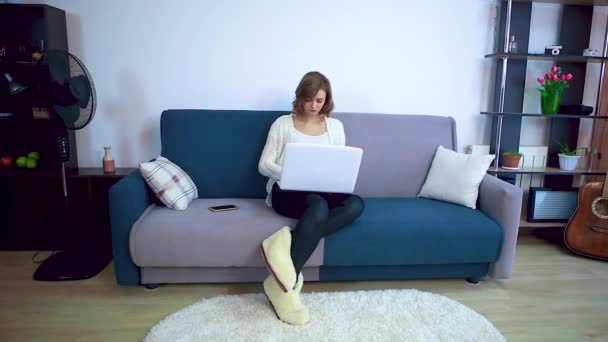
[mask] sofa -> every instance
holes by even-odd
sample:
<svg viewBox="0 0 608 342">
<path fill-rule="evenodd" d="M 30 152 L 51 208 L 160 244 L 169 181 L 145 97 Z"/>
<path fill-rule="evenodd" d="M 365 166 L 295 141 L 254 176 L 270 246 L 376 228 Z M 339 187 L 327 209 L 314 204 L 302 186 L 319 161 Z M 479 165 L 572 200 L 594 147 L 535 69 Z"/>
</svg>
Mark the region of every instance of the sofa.
<svg viewBox="0 0 608 342">
<path fill-rule="evenodd" d="M 520 220 L 522 192 L 518 187 L 488 174 L 483 176 L 475 209 L 456 204 L 417 196 L 424 182 L 438 145 L 453 150 L 457 148 L 456 121 L 448 116 L 426 115 L 400 115 L 369 113 L 332 113 L 345 124 L 346 144 L 364 149 L 355 192 L 365 200 L 365 211 L 355 222 L 336 233 L 324 238 L 304 267 L 303 274 L 307 281 L 378 280 L 458 278 L 477 283 L 485 277 L 504 279 L 511 277 Z M 191 177 L 198 189 L 198 195 L 184 211 L 167 208 L 153 195 L 139 171 L 133 172 L 111 187 L 109 195 L 114 264 L 117 284 L 155 286 L 166 283 L 259 282 L 268 275 L 260 250 L 261 241 L 283 226 L 294 227 L 295 221 L 277 214 L 265 203 L 267 178 L 258 173 L 258 162 L 271 124 L 279 116 L 288 113 L 279 111 L 213 110 L 165 110 L 160 117 L 161 155 L 175 163 Z M 234 203 L 240 210 L 212 213 L 207 207 Z"/>
</svg>

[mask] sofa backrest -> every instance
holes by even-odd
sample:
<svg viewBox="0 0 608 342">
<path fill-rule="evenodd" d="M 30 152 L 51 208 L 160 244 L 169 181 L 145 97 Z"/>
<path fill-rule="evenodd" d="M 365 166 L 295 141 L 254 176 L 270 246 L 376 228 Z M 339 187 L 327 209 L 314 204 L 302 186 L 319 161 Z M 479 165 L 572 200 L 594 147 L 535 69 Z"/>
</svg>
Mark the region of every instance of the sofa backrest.
<svg viewBox="0 0 608 342">
<path fill-rule="evenodd" d="M 265 198 L 267 178 L 258 173 L 258 163 L 270 126 L 276 118 L 289 112 L 279 111 L 208 110 L 165 110 L 161 116 L 161 131 L 162 155 L 173 161 L 191 176 L 197 187 L 201 198 L 233 197 L 238 198 Z M 418 193 L 426 177 L 436 149 L 440 145 L 450 149 L 456 149 L 455 121 L 450 117 L 426 115 L 401 115 L 366 113 L 332 113 L 333 117 L 344 123 L 347 145 L 360 147 L 364 150 L 362 162 L 355 192 L 363 197 L 411 197 Z"/>
<path fill-rule="evenodd" d="M 344 124 L 347 146 L 361 147 L 364 151 L 355 192 L 364 197 L 412 197 L 418 194 L 425 180 L 436 150 L 439 145 L 449 149 L 455 150 L 457 145 L 456 138 L 456 124 L 454 119 L 446 116 L 424 115 L 407 115 L 364 113 L 335 113 L 331 116 L 338 119 Z"/>
<path fill-rule="evenodd" d="M 271 125 L 277 117 L 289 112 L 269 111 L 222 110 L 165 110 L 161 116 L 161 131 L 162 155 L 179 165 L 192 178 L 198 189 L 199 197 L 204 198 L 265 198 L 267 194 L 265 189 L 267 178 L 258 172 L 258 162 Z"/>
</svg>

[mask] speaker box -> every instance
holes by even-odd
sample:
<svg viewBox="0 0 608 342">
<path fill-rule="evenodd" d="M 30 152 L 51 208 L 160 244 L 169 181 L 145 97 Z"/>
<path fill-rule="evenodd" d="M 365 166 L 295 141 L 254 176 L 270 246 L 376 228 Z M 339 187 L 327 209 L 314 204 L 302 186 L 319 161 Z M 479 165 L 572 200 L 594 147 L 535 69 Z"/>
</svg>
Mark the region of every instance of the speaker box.
<svg viewBox="0 0 608 342">
<path fill-rule="evenodd" d="M 555 190 L 545 187 L 531 187 L 529 190 L 529 195 L 527 211 L 527 222 L 567 222 L 577 208 L 578 188 L 573 188 L 565 190 Z"/>
</svg>

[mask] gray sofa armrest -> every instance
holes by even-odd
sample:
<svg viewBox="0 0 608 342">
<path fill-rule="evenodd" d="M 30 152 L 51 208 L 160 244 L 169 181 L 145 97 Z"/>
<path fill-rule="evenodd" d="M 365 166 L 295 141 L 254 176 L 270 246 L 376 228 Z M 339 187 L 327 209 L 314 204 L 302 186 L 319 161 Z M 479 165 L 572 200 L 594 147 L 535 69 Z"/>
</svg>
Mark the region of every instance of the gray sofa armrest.
<svg viewBox="0 0 608 342">
<path fill-rule="evenodd" d="M 522 189 L 486 173 L 481 183 L 479 190 L 479 202 L 480 210 L 499 224 L 503 228 L 504 234 L 502 247 L 499 258 L 495 263 L 491 264 L 489 272 L 490 276 L 497 279 L 506 279 L 511 277 L 520 222 L 523 193 Z"/>
<path fill-rule="evenodd" d="M 130 253 L 129 239 L 132 226 L 141 216 L 148 206 L 152 203 L 146 182 L 141 175 L 139 169 L 131 173 L 112 186 L 109 191 L 109 202 L 113 252 L 116 280 L 119 285 L 139 285 L 140 276 L 138 267 L 133 262 Z"/>
</svg>

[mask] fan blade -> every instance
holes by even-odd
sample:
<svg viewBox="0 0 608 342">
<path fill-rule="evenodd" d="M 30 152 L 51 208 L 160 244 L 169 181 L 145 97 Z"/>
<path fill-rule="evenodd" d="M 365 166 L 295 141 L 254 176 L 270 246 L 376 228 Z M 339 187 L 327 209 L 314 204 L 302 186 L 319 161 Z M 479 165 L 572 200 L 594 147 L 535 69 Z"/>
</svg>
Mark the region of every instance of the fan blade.
<svg viewBox="0 0 608 342">
<path fill-rule="evenodd" d="M 64 106 L 68 106 L 73 104 L 76 102 L 76 98 L 72 94 L 67 85 L 63 86 L 56 82 L 52 82 L 49 90 L 53 103 L 59 105 Z"/>
<path fill-rule="evenodd" d="M 69 59 L 67 54 L 63 52 L 50 50 L 46 54 L 46 56 L 50 71 L 52 80 L 61 84 L 67 83 L 69 79 L 70 74 Z"/>
<path fill-rule="evenodd" d="M 86 108 L 88 104 L 91 93 L 91 89 L 90 84 L 86 76 L 81 75 L 70 78 L 70 90 L 73 97 L 77 100 L 78 104 L 81 108 Z"/>
<path fill-rule="evenodd" d="M 64 124 L 67 129 L 76 129 L 80 128 L 75 124 L 79 118 L 80 114 L 80 108 L 75 104 L 70 106 L 66 106 L 54 105 L 53 108 L 63 120 Z"/>
</svg>

